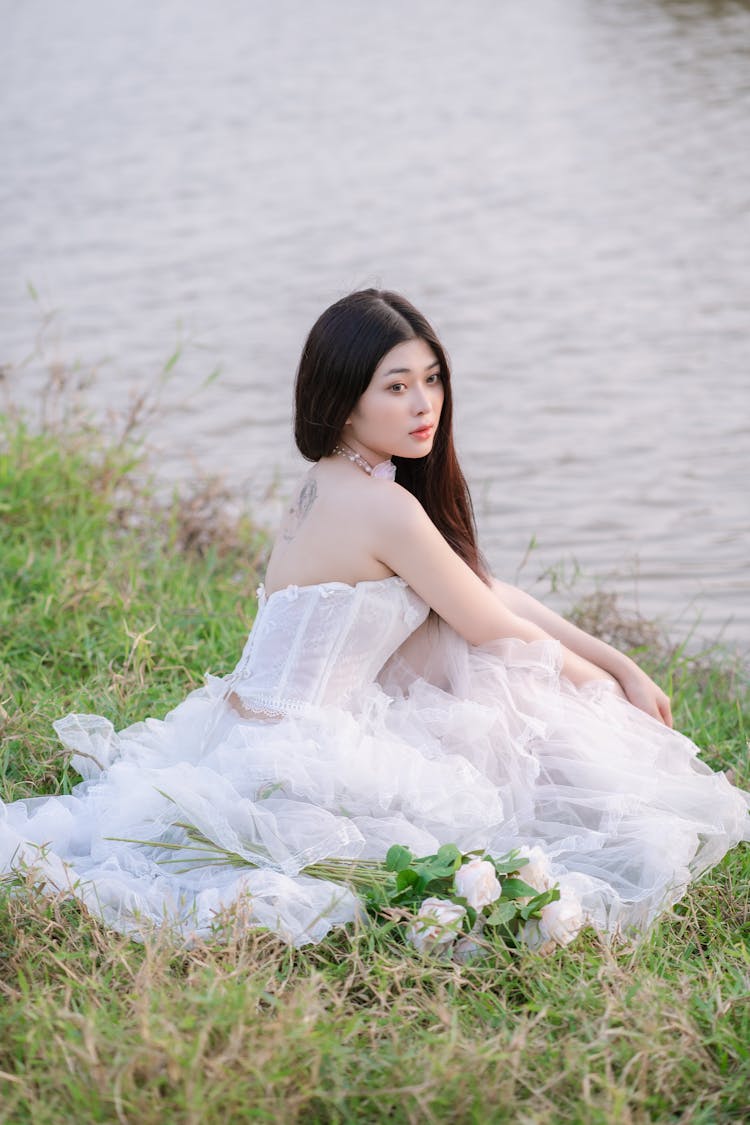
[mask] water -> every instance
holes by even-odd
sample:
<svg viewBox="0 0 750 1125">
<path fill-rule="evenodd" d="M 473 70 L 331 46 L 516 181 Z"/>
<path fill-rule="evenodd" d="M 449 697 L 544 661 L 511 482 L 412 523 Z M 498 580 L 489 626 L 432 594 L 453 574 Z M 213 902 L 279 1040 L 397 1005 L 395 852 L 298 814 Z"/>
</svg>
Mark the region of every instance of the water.
<svg viewBox="0 0 750 1125">
<path fill-rule="evenodd" d="M 269 484 L 282 496 L 300 469 L 289 431 L 295 365 L 307 330 L 326 304 L 353 288 L 378 283 L 404 292 L 433 320 L 453 359 L 458 447 L 474 493 L 482 542 L 496 573 L 525 586 L 544 593 L 543 571 L 583 569 L 580 592 L 597 581 L 621 592 L 624 607 L 664 618 L 677 636 L 692 627 L 747 645 L 750 634 L 750 418 L 748 410 L 750 255 L 750 8 L 747 3 L 650 0 L 537 0 L 530 5 L 484 0 L 461 6 L 442 0 L 278 3 L 100 3 L 3 0 L 0 54 L 0 134 L 4 156 L 0 188 L 0 360 L 17 364 L 31 349 L 41 313 L 25 288 L 29 280 L 56 317 L 46 336 L 47 356 L 98 369 L 92 400 L 109 407 L 154 381 L 175 346 L 181 347 L 154 434 L 165 480 L 218 471 L 264 513 Z M 14 393 L 32 403 L 43 378 L 40 362 L 13 372 Z M 221 377 L 200 389 L 217 366 Z"/>
</svg>

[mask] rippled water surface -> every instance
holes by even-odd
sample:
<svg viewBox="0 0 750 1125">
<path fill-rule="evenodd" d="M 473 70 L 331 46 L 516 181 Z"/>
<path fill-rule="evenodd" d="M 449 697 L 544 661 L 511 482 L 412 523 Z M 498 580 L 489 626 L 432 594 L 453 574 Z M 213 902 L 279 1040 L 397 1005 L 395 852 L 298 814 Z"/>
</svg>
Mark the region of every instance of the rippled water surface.
<svg viewBox="0 0 750 1125">
<path fill-rule="evenodd" d="M 323 306 L 353 288 L 376 283 L 403 291 L 433 320 L 453 359 L 459 449 L 473 489 L 483 544 L 495 571 L 512 580 L 523 560 L 522 583 L 542 593 L 538 574 L 562 562 L 621 590 L 626 606 L 664 615 L 678 635 L 700 618 L 699 632 L 748 643 L 750 577 L 750 341 L 750 8 L 747 3 L 627 0 L 433 1 L 198 2 L 110 5 L 79 0 L 3 0 L 0 51 L 0 223 L 0 360 L 12 363 L 14 394 L 32 403 L 42 380 L 40 363 L 17 366 L 33 345 L 41 311 L 26 291 L 29 280 L 55 318 L 46 335 L 47 357 L 98 369 L 92 399 L 109 407 L 154 380 L 178 342 L 182 345 L 154 432 L 166 479 L 191 476 L 197 466 L 222 473 L 259 507 L 272 481 L 285 493 L 300 468 L 290 437 L 291 382 L 304 336 Z M 200 389 L 217 366 L 221 377 Z"/>
</svg>

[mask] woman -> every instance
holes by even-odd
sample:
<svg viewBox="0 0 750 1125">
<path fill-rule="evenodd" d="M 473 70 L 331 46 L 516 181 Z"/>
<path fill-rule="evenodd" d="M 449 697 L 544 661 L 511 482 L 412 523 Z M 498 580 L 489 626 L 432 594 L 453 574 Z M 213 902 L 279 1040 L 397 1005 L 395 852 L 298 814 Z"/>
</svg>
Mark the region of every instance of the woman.
<svg viewBox="0 0 750 1125">
<path fill-rule="evenodd" d="M 519 590 L 489 580 L 476 545 L 470 497 L 453 448 L 450 376 L 446 355 L 429 323 L 402 296 L 368 290 L 339 301 L 318 320 L 305 346 L 296 385 L 296 441 L 303 456 L 317 464 L 300 485 L 268 564 L 266 588 L 314 583 L 336 578 L 349 584 L 399 574 L 443 620 L 475 646 L 505 636 L 531 641 L 553 637 L 568 643 L 563 655 L 562 673 L 575 685 L 599 678 L 618 683 L 632 703 L 672 725 L 668 698 L 632 661 L 574 627 Z M 373 467 L 394 457 L 398 484 L 369 482 Z"/>
<path fill-rule="evenodd" d="M 491 581 L 477 549 L 469 494 L 452 445 L 450 372 L 443 349 L 426 320 L 398 294 L 366 290 L 340 300 L 320 317 L 306 342 L 297 376 L 295 433 L 300 452 L 314 464 L 299 484 L 270 557 L 255 624 L 235 671 L 224 680 L 211 677 L 161 722 L 151 719 L 116 734 L 105 718 L 72 715 L 54 724 L 85 780 L 70 796 L 17 802 L 5 810 L 5 864 L 33 863 L 53 888 L 67 888 L 116 928 L 140 935 L 152 924 L 169 923 L 185 935 L 208 934 L 220 907 L 242 902 L 249 923 L 269 926 L 297 945 L 321 939 L 331 926 L 355 918 L 358 900 L 347 888 L 300 873 L 309 864 L 332 856 L 381 858 L 394 842 L 426 855 L 447 841 L 500 854 L 520 845 L 544 847 L 559 883 L 576 892 L 584 919 L 606 934 L 641 930 L 683 893 L 689 881 L 742 839 L 748 839 L 748 797 L 696 759 L 697 748 L 672 729 L 668 697 L 632 661 L 582 632 L 513 587 Z M 254 867 L 223 867 L 192 846 L 186 823 L 219 848 L 242 854 Z"/>
</svg>

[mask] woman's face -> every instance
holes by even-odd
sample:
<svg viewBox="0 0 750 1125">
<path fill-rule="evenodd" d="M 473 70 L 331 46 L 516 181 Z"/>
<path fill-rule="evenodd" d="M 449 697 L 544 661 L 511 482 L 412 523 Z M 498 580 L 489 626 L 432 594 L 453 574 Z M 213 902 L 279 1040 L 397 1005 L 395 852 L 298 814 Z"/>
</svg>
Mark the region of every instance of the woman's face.
<svg viewBox="0 0 750 1125">
<path fill-rule="evenodd" d="M 432 447 L 444 399 L 444 390 L 439 362 L 434 352 L 424 340 L 417 338 L 399 344 L 386 354 L 376 368 L 369 385 L 356 404 L 345 425 L 342 435 L 343 440 L 373 464 L 391 457 L 419 458 L 429 453 Z"/>
</svg>

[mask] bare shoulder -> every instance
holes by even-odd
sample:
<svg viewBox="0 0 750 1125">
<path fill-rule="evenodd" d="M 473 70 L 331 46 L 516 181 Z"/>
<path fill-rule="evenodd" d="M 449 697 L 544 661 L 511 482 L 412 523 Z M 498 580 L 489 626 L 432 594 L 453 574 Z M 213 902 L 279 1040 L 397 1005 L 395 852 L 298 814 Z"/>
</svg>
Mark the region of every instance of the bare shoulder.
<svg viewBox="0 0 750 1125">
<path fill-rule="evenodd" d="M 372 539 L 373 552 L 379 559 L 398 573 L 402 573 L 400 567 L 405 561 L 405 557 L 420 557 L 428 562 L 436 550 L 440 555 L 447 550 L 452 552 L 419 500 L 408 490 L 395 482 L 379 481 L 371 491 L 367 504 L 367 517 Z"/>
<path fill-rule="evenodd" d="M 369 480 L 367 484 L 367 501 L 368 511 L 373 521 L 377 521 L 381 530 L 392 528 L 396 530 L 415 525 L 429 518 L 418 499 L 403 486 L 394 481 L 378 480 Z"/>
<path fill-rule="evenodd" d="M 415 592 L 444 620 L 472 643 L 478 644 L 504 634 L 508 615 L 501 602 L 447 542 L 416 497 L 394 482 L 379 482 L 379 487 L 372 490 L 372 498 L 368 505 L 373 535 L 373 553 L 378 560 L 402 577 Z"/>
</svg>

